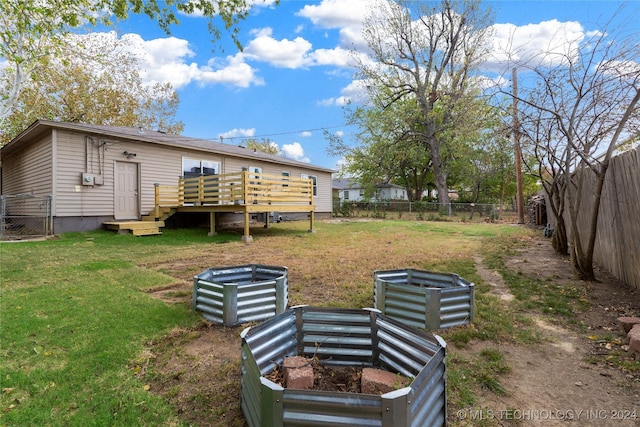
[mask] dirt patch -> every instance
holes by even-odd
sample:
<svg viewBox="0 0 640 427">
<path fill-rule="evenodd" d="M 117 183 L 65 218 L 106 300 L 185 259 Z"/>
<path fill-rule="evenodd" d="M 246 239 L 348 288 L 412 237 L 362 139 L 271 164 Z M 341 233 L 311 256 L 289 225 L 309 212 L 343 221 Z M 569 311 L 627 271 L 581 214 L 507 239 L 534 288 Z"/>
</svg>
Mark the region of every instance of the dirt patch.
<svg viewBox="0 0 640 427">
<path fill-rule="evenodd" d="M 507 265 L 515 272 L 552 281 L 558 286 L 586 286 L 590 306 L 586 311 L 575 314 L 579 325 L 572 327 L 552 323 L 540 316 L 534 316 L 534 321 L 544 338 L 544 344 L 532 346 L 519 346 L 506 344 L 476 343 L 464 351 L 477 352 L 484 348 L 495 346 L 506 358 L 512 371 L 500 380 L 506 391 L 507 396 L 498 396 L 485 390 L 479 399 L 480 407 L 455 413 L 460 425 L 476 425 L 478 409 L 487 409 L 485 416 L 502 426 L 523 425 L 563 426 L 568 425 L 613 426 L 640 426 L 640 380 L 636 375 L 612 366 L 607 360 L 614 354 L 624 353 L 626 340 L 623 331 L 616 321 L 617 317 L 640 314 L 638 292 L 629 288 L 604 271 L 597 272 L 600 283 L 589 284 L 573 280 L 568 259 L 556 256 L 546 240 L 534 238 L 527 247 L 508 260 Z M 485 282 L 490 283 L 495 294 L 505 301 L 510 300 L 508 287 L 500 275 L 479 265 L 477 270 Z M 604 341 L 593 338 L 608 334 L 614 338 Z"/>
<path fill-rule="evenodd" d="M 140 376 L 148 379 L 151 392 L 162 396 L 172 404 L 180 417 L 191 425 L 200 426 L 224 426 L 239 427 L 246 426 L 239 404 L 240 394 L 240 363 L 241 343 L 240 334 L 243 327 L 227 328 L 204 321 L 197 330 L 177 329 L 161 340 L 149 344 L 144 364 L 135 368 Z"/>
<path fill-rule="evenodd" d="M 189 304 L 191 303 L 193 283 L 189 282 L 179 282 L 170 285 L 148 289 L 146 292 L 152 296 L 161 300 L 169 304 L 185 303 Z"/>
</svg>

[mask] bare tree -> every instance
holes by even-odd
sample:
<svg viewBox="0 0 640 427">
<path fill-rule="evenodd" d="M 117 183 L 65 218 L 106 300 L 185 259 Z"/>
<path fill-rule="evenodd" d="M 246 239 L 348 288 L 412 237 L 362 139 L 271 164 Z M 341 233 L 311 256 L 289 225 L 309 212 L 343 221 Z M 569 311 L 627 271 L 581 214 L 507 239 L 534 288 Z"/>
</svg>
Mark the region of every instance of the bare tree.
<svg viewBox="0 0 640 427">
<path fill-rule="evenodd" d="M 471 77 L 487 52 L 487 43 L 491 24 L 489 11 L 481 8 L 478 0 L 427 2 L 412 0 L 401 0 L 396 2 L 379 2 L 365 21 L 363 34 L 373 57 L 373 63 L 356 55 L 358 75 L 368 83 L 371 98 L 378 98 L 381 92 L 385 93 L 389 105 L 400 100 L 410 99 L 417 104 L 421 114 L 420 139 L 429 148 L 439 203 L 443 209 L 449 206 L 447 178 L 450 171 L 448 161 L 450 157 L 447 151 L 448 144 L 456 138 L 456 127 L 464 123 L 465 119 L 459 107 L 465 104 L 466 97 L 476 96 L 470 88 Z"/>
<path fill-rule="evenodd" d="M 567 40 L 565 51 L 554 50 L 542 53 L 537 64 L 520 64 L 521 68 L 534 74 L 537 84 L 518 99 L 525 105 L 526 119 L 523 124 L 539 157 L 544 160 L 541 178 L 552 201 L 553 212 L 562 227 L 567 224 L 568 249 L 575 272 L 581 280 L 595 281 L 593 259 L 602 189 L 611 157 L 619 146 L 639 137 L 638 126 L 640 119 L 640 48 L 635 35 L 629 36 L 619 31 L 609 22 L 605 27 L 581 40 Z M 592 206 L 583 205 L 582 195 L 586 190 L 596 195 Z M 595 186 L 590 178 L 590 174 L 595 178 Z M 580 223 L 589 224 L 581 229 Z"/>
</svg>

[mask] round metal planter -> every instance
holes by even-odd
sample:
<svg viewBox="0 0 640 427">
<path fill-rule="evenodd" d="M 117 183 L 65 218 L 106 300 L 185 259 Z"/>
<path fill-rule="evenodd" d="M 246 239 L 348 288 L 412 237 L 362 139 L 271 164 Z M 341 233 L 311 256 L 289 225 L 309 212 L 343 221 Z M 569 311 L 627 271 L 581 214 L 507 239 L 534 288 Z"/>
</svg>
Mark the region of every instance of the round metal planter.
<svg viewBox="0 0 640 427">
<path fill-rule="evenodd" d="M 249 322 L 265 320 L 285 311 L 288 304 L 288 271 L 286 267 L 282 267 L 251 264 L 239 266 L 215 268 L 211 268 L 198 275 L 194 276 L 194 281 L 192 305 L 194 309 L 201 312 L 205 318 L 215 323 L 231 326 Z"/>
<path fill-rule="evenodd" d="M 439 273 L 413 269 L 374 271 L 374 307 L 386 315 L 411 326 L 431 330 L 442 329 L 472 323 L 474 315 L 474 284 L 462 278 L 456 274 Z"/>
</svg>

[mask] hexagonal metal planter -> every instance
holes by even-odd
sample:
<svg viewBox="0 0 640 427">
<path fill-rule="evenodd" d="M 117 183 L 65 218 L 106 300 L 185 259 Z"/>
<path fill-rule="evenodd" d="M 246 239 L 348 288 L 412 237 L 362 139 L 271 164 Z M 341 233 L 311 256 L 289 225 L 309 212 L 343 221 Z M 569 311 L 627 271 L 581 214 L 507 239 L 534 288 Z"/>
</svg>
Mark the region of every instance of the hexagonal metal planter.
<svg viewBox="0 0 640 427">
<path fill-rule="evenodd" d="M 432 272 L 414 269 L 374 271 L 374 307 L 386 315 L 411 326 L 431 330 L 442 329 L 472 323 L 474 315 L 474 284 L 462 278 L 458 274 Z"/>
<path fill-rule="evenodd" d="M 265 320 L 285 311 L 288 304 L 288 269 L 284 267 L 251 264 L 239 266 L 215 268 L 211 268 L 198 275 L 194 276 L 192 306 L 196 311 L 200 311 L 207 320 L 226 326 L 232 326 L 248 322 Z"/>
<path fill-rule="evenodd" d="M 406 326 L 372 309 L 357 310 L 313 308 L 299 305 L 260 324 L 246 329 L 242 332 L 241 407 L 250 427 L 297 426 L 371 426 L 392 427 L 413 426 L 417 427 L 446 425 L 445 342 L 438 336 Z M 289 356 L 301 356 L 318 359 L 319 363 L 342 366 L 373 367 L 400 374 L 413 379 L 409 386 L 382 395 L 283 388 L 266 377 Z"/>
</svg>

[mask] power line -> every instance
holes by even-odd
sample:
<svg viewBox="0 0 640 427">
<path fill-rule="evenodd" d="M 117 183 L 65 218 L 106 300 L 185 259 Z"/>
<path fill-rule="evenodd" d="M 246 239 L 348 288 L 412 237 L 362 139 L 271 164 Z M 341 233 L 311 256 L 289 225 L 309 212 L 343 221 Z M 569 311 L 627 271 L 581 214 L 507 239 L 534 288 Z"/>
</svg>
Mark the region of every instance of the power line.
<svg viewBox="0 0 640 427">
<path fill-rule="evenodd" d="M 307 129 L 294 131 L 290 131 L 274 133 L 258 135 L 246 136 L 238 136 L 228 137 L 226 136 L 222 138 L 232 140 L 240 138 L 240 139 L 255 138 L 261 138 L 277 136 L 295 134 L 306 132 L 311 132 L 330 129 L 347 126 L 348 125 L 342 124 L 343 125 L 328 126 L 317 128 Z M 207 138 L 212 140 L 215 138 Z"/>
</svg>

